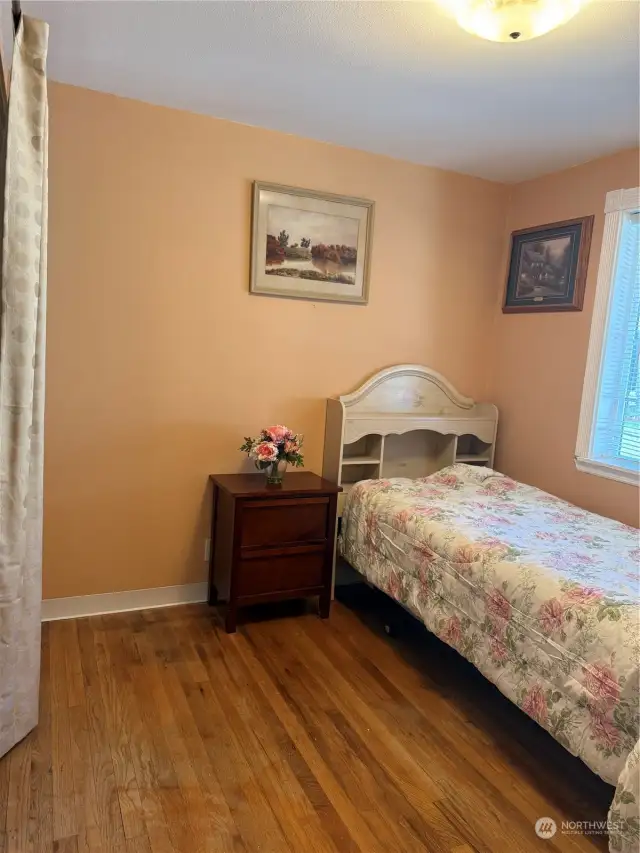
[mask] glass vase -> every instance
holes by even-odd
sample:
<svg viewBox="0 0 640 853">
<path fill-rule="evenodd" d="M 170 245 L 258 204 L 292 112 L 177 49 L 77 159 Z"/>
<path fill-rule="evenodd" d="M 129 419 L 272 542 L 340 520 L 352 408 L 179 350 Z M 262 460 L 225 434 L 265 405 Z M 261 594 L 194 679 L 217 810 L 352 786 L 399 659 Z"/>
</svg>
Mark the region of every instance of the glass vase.
<svg viewBox="0 0 640 853">
<path fill-rule="evenodd" d="M 266 475 L 267 480 L 267 484 L 274 485 L 281 485 L 287 468 L 287 460 L 276 460 L 263 470 Z"/>
</svg>

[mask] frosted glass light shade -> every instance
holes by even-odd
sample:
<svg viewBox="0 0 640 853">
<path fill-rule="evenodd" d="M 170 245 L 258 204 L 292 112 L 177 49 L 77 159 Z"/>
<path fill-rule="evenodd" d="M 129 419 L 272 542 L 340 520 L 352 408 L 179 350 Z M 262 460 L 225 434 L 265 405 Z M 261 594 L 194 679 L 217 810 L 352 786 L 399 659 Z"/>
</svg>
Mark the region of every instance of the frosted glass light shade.
<svg viewBox="0 0 640 853">
<path fill-rule="evenodd" d="M 487 40 L 506 42 L 513 41 L 522 41 L 538 37 L 560 26 L 577 14 L 585 0 L 444 0 L 444 4 L 452 10 L 460 26 L 469 32 Z"/>
</svg>

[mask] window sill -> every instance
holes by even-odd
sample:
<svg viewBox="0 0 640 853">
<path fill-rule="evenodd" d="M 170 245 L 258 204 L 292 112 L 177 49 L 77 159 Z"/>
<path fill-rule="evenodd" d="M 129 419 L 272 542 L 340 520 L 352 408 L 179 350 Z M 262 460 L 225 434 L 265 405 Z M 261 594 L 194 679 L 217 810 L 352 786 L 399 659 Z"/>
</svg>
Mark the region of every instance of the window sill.
<svg viewBox="0 0 640 853">
<path fill-rule="evenodd" d="M 636 470 L 624 468 L 589 459 L 576 457 L 575 462 L 578 470 L 585 473 L 598 476 L 636 486 L 640 486 L 640 473 Z"/>
</svg>

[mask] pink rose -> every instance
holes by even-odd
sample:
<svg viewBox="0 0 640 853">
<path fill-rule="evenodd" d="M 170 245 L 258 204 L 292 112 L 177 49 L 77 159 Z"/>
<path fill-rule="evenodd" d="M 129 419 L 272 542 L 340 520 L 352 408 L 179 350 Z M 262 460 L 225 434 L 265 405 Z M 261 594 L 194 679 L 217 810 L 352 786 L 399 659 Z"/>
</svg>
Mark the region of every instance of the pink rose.
<svg viewBox="0 0 640 853">
<path fill-rule="evenodd" d="M 535 535 L 537 539 L 545 540 L 550 541 L 556 541 L 560 536 L 560 534 L 554 532 L 548 531 L 538 531 Z"/>
<path fill-rule="evenodd" d="M 451 645 L 456 646 L 459 644 L 462 634 L 461 624 L 459 618 L 456 616 L 452 616 L 449 620 L 443 633 L 442 638 Z"/>
<path fill-rule="evenodd" d="M 419 544 L 415 546 L 414 553 L 416 559 L 422 568 L 437 561 L 437 556 L 429 547 L 423 544 Z"/>
<path fill-rule="evenodd" d="M 263 441 L 256 445 L 253 452 L 257 460 L 270 462 L 271 461 L 275 461 L 278 457 L 278 447 L 272 442 Z"/>
<path fill-rule="evenodd" d="M 503 492 L 510 491 L 516 488 L 516 486 L 514 482 L 504 478 L 493 478 L 495 479 L 488 480 L 480 491 L 481 494 L 499 494 Z"/>
<path fill-rule="evenodd" d="M 293 433 L 286 426 L 280 425 L 275 425 L 265 429 L 264 432 L 272 442 L 278 444 L 293 438 Z"/>
<path fill-rule="evenodd" d="M 458 483 L 458 479 L 456 475 L 452 474 L 445 474 L 441 475 L 437 475 L 433 477 L 433 481 L 452 487 L 455 487 Z"/>
<path fill-rule="evenodd" d="M 613 671 L 607 666 L 603 664 L 595 664 L 583 667 L 584 679 L 584 687 L 597 699 L 604 699 L 608 702 L 617 702 L 620 694 L 620 686 Z"/>
<path fill-rule="evenodd" d="M 441 513 L 441 510 L 435 507 L 416 507 L 414 510 L 414 515 L 419 515 L 426 518 L 438 515 Z"/>
<path fill-rule="evenodd" d="M 456 562 L 461 562 L 470 563 L 478 561 L 480 557 L 480 551 L 476 546 L 469 544 L 458 547 L 455 556 Z"/>
<path fill-rule="evenodd" d="M 393 571 L 389 576 L 387 587 L 387 594 L 394 599 L 397 600 L 399 599 L 402 588 L 400 577 Z"/>
<path fill-rule="evenodd" d="M 395 520 L 399 529 L 406 530 L 408 524 L 412 519 L 413 515 L 411 511 L 407 509 L 399 510 L 395 515 Z"/>
<path fill-rule="evenodd" d="M 287 454 L 298 453 L 300 449 L 299 444 L 295 440 L 291 439 L 286 439 L 284 443 L 284 452 Z"/>
<path fill-rule="evenodd" d="M 430 590 L 430 580 L 428 575 L 425 571 L 424 573 L 420 573 L 418 580 L 419 584 L 419 600 L 427 600 L 429 596 Z"/>
<path fill-rule="evenodd" d="M 500 540 L 495 538 L 487 538 L 479 541 L 478 544 L 483 551 L 489 551 L 498 549 L 503 550 L 507 550 L 507 546 Z"/>
<path fill-rule="evenodd" d="M 486 608 L 489 613 L 494 616 L 507 621 L 510 619 L 512 610 L 510 603 L 500 591 L 500 590 L 494 588 L 486 599 Z"/>
<path fill-rule="evenodd" d="M 423 497 L 427 498 L 434 497 L 439 498 L 443 496 L 443 491 L 433 486 L 428 486 L 421 489 L 416 494 L 417 497 Z"/>
<path fill-rule="evenodd" d="M 599 745 L 608 750 L 614 750 L 618 744 L 620 736 L 620 732 L 611 720 L 603 716 L 596 716 L 592 717 L 591 728 L 592 735 Z"/>
<path fill-rule="evenodd" d="M 495 637 L 490 640 L 490 651 L 491 657 L 494 662 L 500 662 L 506 659 L 508 655 L 507 650 L 503 643 Z"/>
<path fill-rule="evenodd" d="M 544 631 L 549 634 L 561 629 L 564 618 L 564 608 L 558 599 L 552 598 L 542 604 L 538 612 L 538 619 Z"/>
<path fill-rule="evenodd" d="M 521 706 L 522 710 L 538 722 L 542 723 L 546 722 L 547 710 L 546 700 L 542 686 L 539 684 L 535 684 L 525 697 Z"/>
<path fill-rule="evenodd" d="M 566 601 L 571 604 L 589 604 L 602 598 L 603 596 L 602 592 L 596 588 L 576 586 L 569 590 L 565 596 Z"/>
<path fill-rule="evenodd" d="M 493 638 L 498 639 L 503 639 L 505 635 L 506 625 L 506 621 L 500 617 L 489 619 L 490 631 Z"/>
<path fill-rule="evenodd" d="M 375 533 L 378 527 L 378 520 L 375 512 L 371 511 L 365 514 L 365 526 L 368 537 L 372 537 Z"/>
</svg>

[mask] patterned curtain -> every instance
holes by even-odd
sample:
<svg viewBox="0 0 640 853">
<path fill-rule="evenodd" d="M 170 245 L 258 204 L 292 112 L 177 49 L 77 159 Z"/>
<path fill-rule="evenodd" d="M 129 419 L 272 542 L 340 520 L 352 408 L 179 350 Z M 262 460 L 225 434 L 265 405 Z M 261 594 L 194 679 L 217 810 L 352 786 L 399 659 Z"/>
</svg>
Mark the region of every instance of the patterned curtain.
<svg viewBox="0 0 640 853">
<path fill-rule="evenodd" d="M 47 90 L 45 72 L 48 25 L 23 15 L 14 43 L 5 144 L 0 293 L 0 757 L 37 725 L 40 649 L 44 376 L 46 285 L 47 189 Z"/>
</svg>

